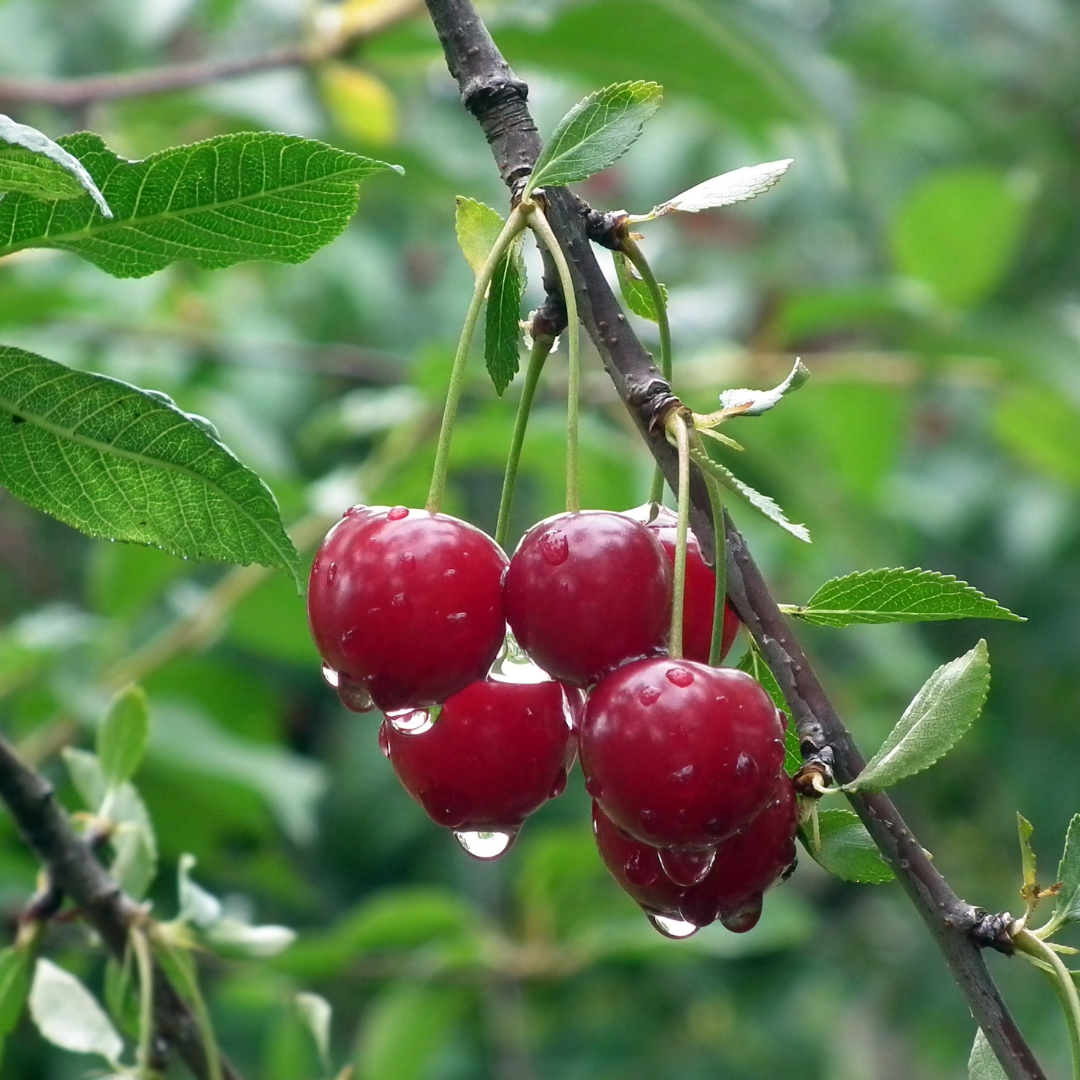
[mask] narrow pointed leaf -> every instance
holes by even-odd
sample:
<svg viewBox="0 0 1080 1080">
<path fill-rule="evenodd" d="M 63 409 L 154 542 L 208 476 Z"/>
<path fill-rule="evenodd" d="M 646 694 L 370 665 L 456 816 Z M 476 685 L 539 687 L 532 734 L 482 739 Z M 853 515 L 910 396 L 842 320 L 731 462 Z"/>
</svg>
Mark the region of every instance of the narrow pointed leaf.
<svg viewBox="0 0 1080 1080">
<path fill-rule="evenodd" d="M 300 558 L 285 532 L 274 497 L 262 481 L 209 432 L 205 423 L 188 416 L 162 395 L 152 394 L 111 378 L 75 370 L 21 349 L 0 346 L 0 483 L 25 502 L 92 536 L 144 543 L 187 558 L 244 564 L 256 563 L 286 570 L 299 582 Z"/>
<path fill-rule="evenodd" d="M 918 692 L 893 730 L 862 772 L 845 790 L 881 790 L 929 767 L 954 746 L 980 714 L 989 689 L 990 669 L 986 642 L 981 640 L 974 648 L 961 657 L 938 668 Z"/>
<path fill-rule="evenodd" d="M 788 775 L 793 775 L 802 767 L 803 761 L 797 733 L 791 719 L 790 712 L 776 679 L 755 642 L 751 641 L 737 667 L 753 677 L 768 692 L 776 707 L 785 715 L 785 758 L 784 767 Z"/>
<path fill-rule="evenodd" d="M 610 85 L 592 94 L 576 105 L 560 122 L 538 159 L 526 191 L 545 185 L 559 186 L 582 181 L 615 163 L 641 134 L 644 124 L 658 108 L 662 97 L 662 87 L 652 82 L 636 81 Z"/>
<path fill-rule="evenodd" d="M 799 832 L 806 851 L 828 872 L 844 880 L 864 884 L 879 884 L 891 881 L 895 876 L 892 870 L 882 858 L 875 844 L 856 814 L 844 808 L 818 809 L 818 834 L 821 846 L 816 846 L 812 823 L 808 822 Z"/>
<path fill-rule="evenodd" d="M 325 1073 L 330 1071 L 330 1041 L 332 1014 L 332 1007 L 325 998 L 315 993 L 301 992 L 296 995 L 295 1002 L 299 1016 L 315 1042 L 320 1062 Z"/>
<path fill-rule="evenodd" d="M 219 900 L 192 880 L 191 873 L 197 861 L 193 855 L 185 853 L 180 856 L 178 867 L 178 892 L 179 906 L 178 921 L 189 923 L 199 928 L 207 928 L 220 919 L 222 914 L 222 906 Z"/>
<path fill-rule="evenodd" d="M 485 315 L 485 363 L 497 393 L 501 395 L 519 370 L 519 357 L 522 338 L 520 320 L 525 271 L 520 242 L 513 242 L 497 264 L 490 284 Z"/>
<path fill-rule="evenodd" d="M 612 251 L 618 281 L 623 298 L 628 308 L 635 314 L 654 322 L 658 322 L 658 315 L 652 294 L 645 282 L 632 271 L 630 262 L 626 255 L 619 251 Z M 661 283 L 660 287 L 666 303 L 668 293 L 665 286 Z"/>
<path fill-rule="evenodd" d="M 0 1046 L 3 1039 L 14 1030 L 21 1016 L 27 1000 L 30 984 L 30 968 L 32 957 L 31 950 L 24 948 L 7 947 L 0 952 Z"/>
<path fill-rule="evenodd" d="M 38 959 L 29 998 L 30 1013 L 42 1036 L 51 1043 L 69 1051 L 99 1055 L 115 1067 L 123 1050 L 123 1042 L 106 1013 L 82 983 L 72 975 L 45 959 Z"/>
<path fill-rule="evenodd" d="M 908 623 L 967 618 L 983 618 L 1018 621 L 1022 619 L 972 586 L 952 576 L 919 569 L 892 568 L 855 573 L 828 581 L 818 589 L 805 605 L 788 609 L 788 613 L 810 623 L 838 627 L 851 625 L 902 622 Z"/>
<path fill-rule="evenodd" d="M 672 211 L 693 212 L 722 207 L 748 200 L 770 189 L 788 169 L 794 159 L 784 159 L 740 168 L 725 173 L 699 184 L 654 208 L 649 216 L 657 217 Z"/>
<path fill-rule="evenodd" d="M 98 187 L 78 158 L 36 129 L 16 122 L 5 115 L 0 114 L 0 192 L 20 192 L 37 199 L 54 200 L 67 200 L 89 195 L 103 217 L 112 218 L 112 212 Z"/>
<path fill-rule="evenodd" d="M 1021 852 L 1023 883 L 1025 892 L 1034 891 L 1037 883 L 1037 872 L 1036 857 L 1030 841 L 1033 831 L 1033 827 L 1030 822 L 1018 813 L 1017 818 L 1018 835 Z"/>
<path fill-rule="evenodd" d="M 62 138 L 61 145 L 82 163 L 106 196 L 114 214 L 111 221 L 86 200 L 43 200 L 15 192 L 0 201 L 0 256 L 31 247 L 50 247 L 71 251 L 117 277 L 142 277 L 183 258 L 206 268 L 222 268 L 244 260 L 261 259 L 294 263 L 304 261 L 342 231 L 356 209 L 360 183 L 373 173 L 395 167 L 314 141 L 275 133 L 249 132 L 221 136 L 193 145 L 169 149 L 141 161 L 126 161 L 111 151 L 97 134 L 83 133 Z"/>
<path fill-rule="evenodd" d="M 459 195 L 456 199 L 455 225 L 458 242 L 464 256 L 475 276 L 479 275 L 505 224 L 505 219 L 494 209 L 476 200 Z"/>
<path fill-rule="evenodd" d="M 1051 920 L 1055 929 L 1066 924 L 1080 921 L 1080 813 L 1071 819 L 1067 835 L 1065 847 L 1057 872 L 1057 881 L 1062 884 Z"/>
<path fill-rule="evenodd" d="M 149 734 L 149 704 L 145 693 L 139 686 L 129 686 L 116 696 L 98 732 L 96 748 L 106 782 L 112 788 L 133 777 L 143 757 Z"/>
<path fill-rule="evenodd" d="M 807 543 L 811 542 L 809 532 L 805 525 L 790 522 L 778 504 L 769 497 L 757 491 L 739 479 L 724 466 L 700 450 L 692 447 L 692 456 L 699 465 L 728 489 L 737 494 L 764 515 L 797 538 Z"/>
<path fill-rule="evenodd" d="M 1007 1080 L 1007 1075 L 990 1046 L 981 1028 L 977 1032 L 972 1048 L 968 1064 L 969 1080 Z"/>
</svg>

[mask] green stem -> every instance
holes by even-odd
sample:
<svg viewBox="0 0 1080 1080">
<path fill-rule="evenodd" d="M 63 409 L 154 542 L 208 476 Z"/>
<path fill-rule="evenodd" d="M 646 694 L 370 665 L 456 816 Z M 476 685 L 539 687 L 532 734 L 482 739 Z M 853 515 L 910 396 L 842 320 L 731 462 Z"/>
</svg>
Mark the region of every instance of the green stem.
<svg viewBox="0 0 1080 1080">
<path fill-rule="evenodd" d="M 714 563 L 715 585 L 712 632 L 710 645 L 709 666 L 716 666 L 720 664 L 727 597 L 726 596 L 726 528 L 721 487 L 716 479 L 705 474 L 712 514 L 715 543 L 715 559 Z"/>
<path fill-rule="evenodd" d="M 525 228 L 525 216 L 519 207 L 512 212 L 498 237 L 477 277 L 475 288 L 465 319 L 452 368 L 437 445 L 436 455 L 426 507 L 429 512 L 437 513 L 441 507 L 447 475 L 449 448 L 458 405 L 463 387 L 466 363 L 476 325 L 494 270 L 510 244 Z"/>
<path fill-rule="evenodd" d="M 550 252 L 558 270 L 566 308 L 569 358 L 568 363 L 567 446 L 566 455 L 566 508 L 569 513 L 580 511 L 579 456 L 580 341 L 577 303 L 570 268 L 546 217 L 537 203 L 524 204 L 531 225 Z"/>
<path fill-rule="evenodd" d="M 181 996 L 186 998 L 195 1015 L 205 1052 L 209 1080 L 223 1080 L 222 1062 L 208 1009 L 193 969 L 193 960 L 166 941 L 159 938 L 157 943 L 162 955 L 168 962 L 166 973 Z"/>
<path fill-rule="evenodd" d="M 554 343 L 553 338 L 534 339 L 519 401 L 511 443 L 508 454 L 499 507 L 495 538 L 496 543 L 505 548 L 521 451 L 535 393 L 544 364 Z"/>
<path fill-rule="evenodd" d="M 681 659 L 683 652 L 683 622 L 686 575 L 686 553 L 690 503 L 690 463 L 689 434 L 686 421 L 678 411 L 673 411 L 669 425 L 669 434 L 673 426 L 678 452 L 679 471 L 678 476 L 678 510 L 674 564 L 672 612 L 669 640 L 669 656 Z"/>
<path fill-rule="evenodd" d="M 136 1066 L 140 1080 L 148 1080 L 153 1074 L 151 1066 L 151 1052 L 154 1033 L 153 970 L 153 958 L 148 941 L 142 930 L 133 926 L 130 936 L 138 970 L 140 993 L 139 1039 L 137 1051 Z"/>
<path fill-rule="evenodd" d="M 656 310 L 660 344 L 659 357 L 659 364 L 662 376 L 670 385 L 673 377 L 673 370 L 670 326 L 664 293 L 644 254 L 628 230 L 622 238 L 622 250 L 637 270 L 650 293 Z M 658 465 L 654 470 L 653 480 L 649 498 L 650 503 L 660 503 L 663 497 L 664 485 L 664 476 Z"/>
<path fill-rule="evenodd" d="M 1080 1080 L 1080 996 L 1069 970 L 1056 952 L 1043 942 L 1031 931 L 1022 929 L 1010 935 L 1018 951 L 1039 961 L 1053 970 L 1046 973 L 1059 1000 L 1065 1019 L 1071 1050 L 1074 1080 Z"/>
</svg>

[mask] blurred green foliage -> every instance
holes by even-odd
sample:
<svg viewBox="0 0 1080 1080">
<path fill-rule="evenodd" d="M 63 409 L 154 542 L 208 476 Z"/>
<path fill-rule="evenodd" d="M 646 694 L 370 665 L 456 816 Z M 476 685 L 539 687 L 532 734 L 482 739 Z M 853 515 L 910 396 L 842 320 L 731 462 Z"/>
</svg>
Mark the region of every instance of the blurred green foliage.
<svg viewBox="0 0 1080 1080">
<path fill-rule="evenodd" d="M 897 793 L 918 834 L 961 896 L 994 910 L 1020 907 L 1013 810 L 1032 820 L 1043 867 L 1053 866 L 1076 801 L 1080 668 L 1080 330 L 1077 65 L 1080 13 L 1067 0 L 492 0 L 481 6 L 547 131 L 576 99 L 614 79 L 656 79 L 666 102 L 622 163 L 581 187 L 594 206 L 641 212 L 710 175 L 756 161 L 796 158 L 779 187 L 751 205 L 648 225 L 644 249 L 670 293 L 677 391 L 704 411 L 727 386 L 772 386 L 801 354 L 813 381 L 774 412 L 730 426 L 748 451 L 728 464 L 812 530 L 811 548 L 743 512 L 739 518 L 781 601 L 803 603 L 828 577 L 884 566 L 921 566 L 960 576 L 1030 621 L 799 629 L 856 738 L 872 751 L 930 671 L 987 637 L 993 673 L 987 712 L 953 755 Z M 205 960 L 205 982 L 223 1047 L 251 1077 L 318 1077 L 319 1056 L 293 1005 L 296 992 L 315 991 L 334 1005 L 331 1060 L 356 1063 L 360 1080 L 814 1078 L 962 1077 L 974 1028 L 900 888 L 843 884 L 806 859 L 791 881 L 768 896 L 762 925 L 742 938 L 714 927 L 681 944 L 659 938 L 594 857 L 581 783 L 543 809 L 500 863 L 474 864 L 401 791 L 376 746 L 376 721 L 345 712 L 321 680 L 299 600 L 285 577 L 255 574 L 196 643 L 144 677 L 153 721 L 146 761 L 136 779 L 155 826 L 162 871 L 150 895 L 162 919 L 176 911 L 174 868 L 185 851 L 198 857 L 199 882 L 240 911 L 297 929 L 298 941 L 274 960 Z M 90 128 L 128 158 L 242 129 L 284 130 L 405 165 L 406 176 L 370 179 L 360 213 L 342 237 L 300 267 L 249 263 L 210 273 L 181 262 L 139 282 L 115 282 L 68 253 L 29 250 L 0 262 L 2 343 L 169 393 L 183 409 L 209 416 L 228 445 L 272 486 L 290 523 L 361 500 L 422 503 L 433 453 L 433 425 L 473 276 L 454 239 L 454 196 L 463 194 L 504 210 L 507 201 L 479 130 L 461 109 L 431 28 L 421 18 L 399 25 L 321 71 L 278 70 L 183 91 L 64 110 L 0 102 L 1 109 L 53 136 Z M 57 750 L 94 744 L 102 673 L 179 620 L 229 595 L 230 572 L 134 547 L 89 541 L 0 493 L 0 721 L 78 808 Z M 301 0 L 3 0 L 0 4 L 0 74 L 31 79 L 117 72 L 198 57 L 250 54 L 299 40 L 310 8 Z M 518 386 L 497 402 L 477 357 L 454 446 L 447 509 L 492 530 Z M 587 366 L 582 491 L 585 504 L 619 509 L 645 500 L 651 468 L 595 358 Z M 562 369 L 557 354 L 545 376 L 524 456 L 512 532 L 562 507 Z M 1065 1039 L 1049 994 L 1031 972 L 989 960 L 1051 1073 L 1065 1071 Z M 44 1045 L 25 1019 L 6 1041 L 1 1077 L 61 1080 L 85 1065 Z M 0 902 L 11 920 L 35 887 L 35 866 L 6 818 L 0 821 Z M 48 951 L 100 986 L 78 926 L 51 930 Z M 539 262 L 530 250 L 528 307 L 539 302 Z M 655 326 L 638 319 L 640 335 L 655 347 Z"/>
</svg>

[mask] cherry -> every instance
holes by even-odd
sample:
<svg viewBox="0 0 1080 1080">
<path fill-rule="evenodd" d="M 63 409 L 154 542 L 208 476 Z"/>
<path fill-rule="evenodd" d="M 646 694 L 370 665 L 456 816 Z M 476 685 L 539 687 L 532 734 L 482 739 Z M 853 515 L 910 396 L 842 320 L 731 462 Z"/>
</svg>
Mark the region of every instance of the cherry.
<svg viewBox="0 0 1080 1080">
<path fill-rule="evenodd" d="M 656 847 L 710 848 L 742 829 L 769 801 L 784 759 L 783 718 L 764 689 L 746 673 L 730 668 L 713 668 L 692 661 L 662 658 L 631 662 L 606 677 L 590 692 L 580 734 L 580 755 L 587 788 L 606 814 L 631 837 Z"/>
<path fill-rule="evenodd" d="M 685 887 L 674 882 L 664 873 L 661 851 L 627 837 L 593 802 L 593 828 L 598 850 L 613 879 L 650 915 L 703 928 L 719 918 L 730 931 L 743 933 L 755 926 L 760 916 L 763 893 L 789 873 L 795 861 L 794 839 L 799 818 L 794 785 L 783 773 L 777 779 L 773 797 L 746 828 L 717 847 L 712 867 L 700 883 Z"/>
<path fill-rule="evenodd" d="M 712 639 L 713 611 L 716 582 L 714 571 L 704 562 L 698 540 L 692 530 L 687 530 L 686 577 L 683 624 L 683 651 L 685 658 L 708 664 Z M 630 517 L 645 524 L 659 539 L 670 562 L 674 567 L 677 517 L 669 508 L 661 505 L 651 523 L 648 519 L 653 504 L 646 504 L 626 512 Z M 741 626 L 738 616 L 728 601 L 725 608 L 721 640 L 720 660 L 728 655 Z"/>
<path fill-rule="evenodd" d="M 331 674 L 364 687 L 375 706 L 387 712 L 439 703 L 485 675 L 506 633 L 501 592 L 508 559 L 491 538 L 468 523 L 446 515 L 397 507 L 352 507 L 328 533 L 316 555 L 309 580 L 308 615 L 313 638 Z"/>
<path fill-rule="evenodd" d="M 588 686 L 625 661 L 663 652 L 670 616 L 671 594 L 671 567 L 657 538 L 642 525 L 621 514 L 602 510 L 560 514 L 538 523 L 525 534 L 511 560 L 506 580 L 506 614 L 518 642 L 538 665 L 554 677 L 576 685 Z"/>
<path fill-rule="evenodd" d="M 401 714 L 383 720 L 379 742 L 405 788 L 436 823 L 460 832 L 501 833 L 514 836 L 527 816 L 565 789 L 567 773 L 575 755 L 571 731 L 572 708 L 582 692 L 553 681 L 517 683 L 488 679 L 475 682 L 448 699 L 441 709 Z"/>
</svg>

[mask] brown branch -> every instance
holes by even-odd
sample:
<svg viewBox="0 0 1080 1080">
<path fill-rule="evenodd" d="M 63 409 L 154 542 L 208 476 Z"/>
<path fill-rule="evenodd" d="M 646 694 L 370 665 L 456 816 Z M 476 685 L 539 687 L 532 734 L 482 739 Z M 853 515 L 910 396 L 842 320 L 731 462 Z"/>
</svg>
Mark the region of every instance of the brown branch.
<svg viewBox="0 0 1080 1080">
<path fill-rule="evenodd" d="M 51 888 L 69 896 L 118 960 L 124 960 L 130 928 L 144 917 L 142 910 L 124 893 L 97 859 L 90 845 L 75 833 L 65 812 L 59 804 L 51 785 L 22 761 L 10 744 L 0 737 L 0 797 L 7 806 L 22 835 L 46 870 Z M 198 1080 L 209 1080 L 211 1073 L 197 1018 L 161 971 L 155 967 L 154 992 L 155 1031 L 159 1039 L 174 1048 Z M 234 1067 L 222 1060 L 222 1080 L 241 1080 Z"/>
<path fill-rule="evenodd" d="M 383 0 L 364 11 L 362 19 L 354 18 L 349 25 L 329 32 L 311 42 L 292 44 L 257 56 L 221 58 L 181 63 L 144 70 L 81 78 L 52 80 L 0 79 L 0 105 L 9 108 L 14 105 L 38 104 L 76 110 L 98 102 L 145 96 L 187 89 L 276 69 L 311 65 L 334 57 L 421 10 L 420 0 Z"/>
<path fill-rule="evenodd" d="M 977 937 L 985 914 L 956 896 L 886 795 L 860 793 L 849 798 L 934 938 L 977 1023 L 982 1028 L 1010 1080 L 1044 1080 L 1044 1074 L 1016 1026 L 984 964 Z M 631 416 L 674 489 L 677 478 L 677 456 L 653 421 L 671 399 L 670 389 L 627 322 L 593 255 L 587 229 L 596 222 L 582 202 L 563 188 L 547 191 L 550 221 L 571 264 L 582 321 Z M 516 193 L 540 149 L 540 141 L 527 108 L 527 87 L 510 70 L 469 0 L 426 0 L 464 104 L 482 126 L 504 181 Z M 806 751 L 832 756 L 835 773 L 842 782 L 857 776 L 864 762 L 767 587 L 736 528 L 728 524 L 728 588 L 734 604 L 764 654 L 787 699 Z M 692 491 L 692 524 L 704 550 L 713 550 L 714 540 L 707 492 L 699 477 Z"/>
</svg>

